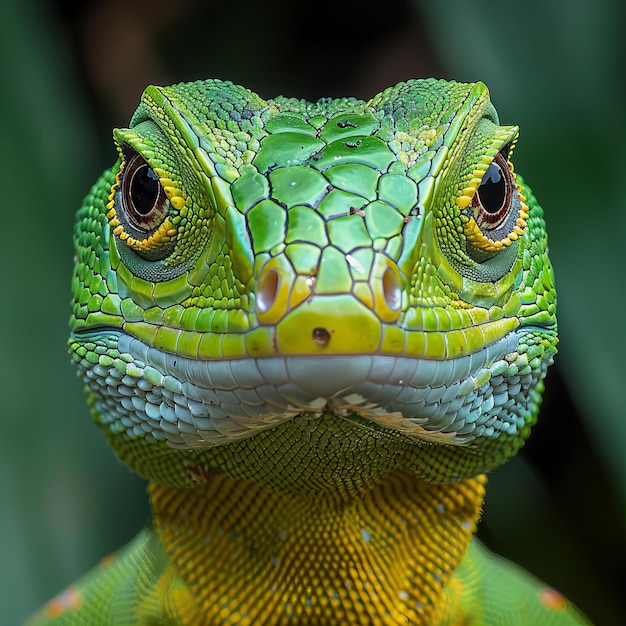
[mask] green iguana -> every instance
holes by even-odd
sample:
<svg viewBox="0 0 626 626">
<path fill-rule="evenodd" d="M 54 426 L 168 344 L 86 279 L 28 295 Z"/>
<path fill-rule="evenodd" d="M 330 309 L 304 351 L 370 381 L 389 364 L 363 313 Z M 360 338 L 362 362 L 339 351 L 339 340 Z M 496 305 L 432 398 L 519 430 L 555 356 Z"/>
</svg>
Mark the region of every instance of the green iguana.
<svg viewBox="0 0 626 626">
<path fill-rule="evenodd" d="M 588 622 L 560 594 L 491 554 L 473 539 L 484 496 L 485 474 L 519 451 L 537 417 L 545 373 L 556 351 L 555 293 L 542 210 L 511 164 L 518 127 L 501 126 L 485 85 L 426 80 L 402 82 L 365 102 L 353 98 L 323 99 L 315 103 L 281 97 L 268 101 L 239 86 L 215 80 L 146 89 L 128 128 L 113 131 L 120 157 L 88 194 L 76 220 L 70 351 L 86 387 L 93 416 L 121 461 L 147 480 L 155 525 L 43 608 L 30 624 L 344 625 L 349 624 L 561 625 Z"/>
</svg>

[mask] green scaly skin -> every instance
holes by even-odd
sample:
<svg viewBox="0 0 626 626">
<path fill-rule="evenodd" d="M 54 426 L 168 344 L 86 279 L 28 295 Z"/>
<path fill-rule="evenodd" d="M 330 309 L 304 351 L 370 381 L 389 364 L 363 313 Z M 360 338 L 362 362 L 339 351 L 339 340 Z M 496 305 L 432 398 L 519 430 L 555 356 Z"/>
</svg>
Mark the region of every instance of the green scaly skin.
<svg viewBox="0 0 626 626">
<path fill-rule="evenodd" d="M 93 416 L 122 462 L 149 480 L 155 530 L 144 530 L 133 542 L 46 606 L 29 624 L 545 624 L 588 623 L 561 595 L 485 551 L 473 538 L 484 494 L 484 475 L 519 451 L 537 417 L 545 373 L 556 351 L 555 293 L 542 212 L 530 191 L 512 171 L 511 154 L 519 129 L 500 125 L 485 85 L 426 80 L 401 83 L 365 102 L 349 98 L 310 103 L 282 97 L 266 101 L 246 89 L 216 80 L 146 90 L 128 128 L 114 131 L 120 159 L 94 186 L 79 212 L 75 231 L 76 261 L 72 289 L 71 354 L 86 385 Z"/>
</svg>

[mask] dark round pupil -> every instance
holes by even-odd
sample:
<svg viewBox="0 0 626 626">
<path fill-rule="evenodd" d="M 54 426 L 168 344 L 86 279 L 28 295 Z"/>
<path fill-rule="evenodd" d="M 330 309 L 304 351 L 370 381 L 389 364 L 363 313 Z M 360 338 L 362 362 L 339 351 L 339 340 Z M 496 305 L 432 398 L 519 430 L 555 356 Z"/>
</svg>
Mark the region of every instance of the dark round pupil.
<svg viewBox="0 0 626 626">
<path fill-rule="evenodd" d="M 159 194 L 159 182 L 158 178 L 151 168 L 146 163 L 137 168 L 133 176 L 130 192 L 133 207 L 138 214 L 145 216 L 149 214 L 153 209 L 157 201 Z"/>
<path fill-rule="evenodd" d="M 506 198 L 506 182 L 501 167 L 494 161 L 491 162 L 479 186 L 478 192 L 482 207 L 487 213 L 494 214 L 498 212 L 504 205 Z"/>
</svg>

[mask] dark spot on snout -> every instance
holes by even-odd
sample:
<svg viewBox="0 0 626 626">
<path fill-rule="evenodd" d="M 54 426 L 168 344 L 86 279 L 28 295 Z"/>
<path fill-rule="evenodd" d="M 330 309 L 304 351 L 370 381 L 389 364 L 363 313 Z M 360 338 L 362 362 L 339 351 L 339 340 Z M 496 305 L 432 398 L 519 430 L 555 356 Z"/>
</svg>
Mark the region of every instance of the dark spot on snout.
<svg viewBox="0 0 626 626">
<path fill-rule="evenodd" d="M 320 345 L 326 345 L 330 338 L 330 334 L 328 330 L 322 327 L 318 327 L 313 329 L 312 335 L 313 341 Z"/>
</svg>

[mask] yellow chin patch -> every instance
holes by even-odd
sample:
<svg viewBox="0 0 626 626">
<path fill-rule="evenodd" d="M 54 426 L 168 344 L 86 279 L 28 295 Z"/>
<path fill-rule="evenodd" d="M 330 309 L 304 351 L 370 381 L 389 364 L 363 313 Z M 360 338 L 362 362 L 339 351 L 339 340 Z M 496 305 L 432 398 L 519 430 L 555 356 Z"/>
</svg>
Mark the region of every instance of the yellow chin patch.
<svg viewBox="0 0 626 626">
<path fill-rule="evenodd" d="M 354 499 L 316 491 L 295 495 L 220 474 L 209 476 L 194 489 L 180 489 L 152 483 L 149 488 L 157 532 L 169 556 L 200 607 L 204 620 L 193 625 L 223 623 L 279 625 L 283 624 L 374 624 L 388 626 L 406 623 L 424 626 L 442 622 L 450 610 L 446 584 L 460 562 L 475 530 L 483 501 L 485 476 L 455 483 L 430 484 L 404 473 L 390 474 Z"/>
</svg>

